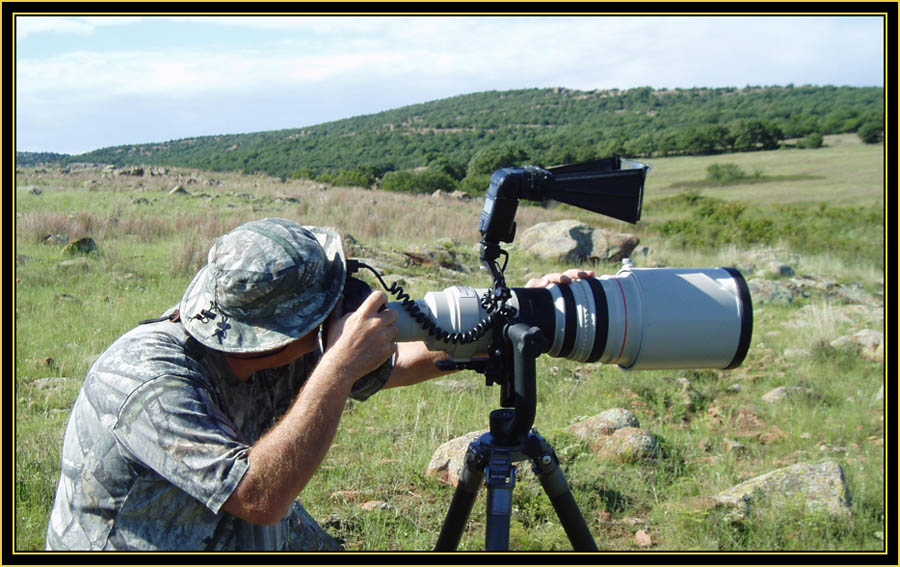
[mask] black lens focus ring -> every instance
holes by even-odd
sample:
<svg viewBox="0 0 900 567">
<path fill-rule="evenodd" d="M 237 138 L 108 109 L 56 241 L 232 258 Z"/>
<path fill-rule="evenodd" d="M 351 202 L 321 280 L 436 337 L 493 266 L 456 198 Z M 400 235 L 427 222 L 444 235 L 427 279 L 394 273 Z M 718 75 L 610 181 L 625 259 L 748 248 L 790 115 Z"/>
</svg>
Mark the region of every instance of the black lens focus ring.
<svg viewBox="0 0 900 567">
<path fill-rule="evenodd" d="M 577 317 L 575 300 L 572 291 L 568 285 L 559 285 L 558 288 L 561 293 L 564 305 L 565 321 L 564 338 L 562 346 L 557 356 L 559 357 L 566 358 L 570 355 L 574 346 L 577 332 Z"/>
<path fill-rule="evenodd" d="M 587 362 L 595 362 L 601 358 L 606 348 L 608 334 L 609 318 L 606 294 L 600 281 L 594 278 L 590 278 L 586 280 L 593 293 L 595 308 L 595 321 L 596 323 L 593 348 Z"/>
</svg>

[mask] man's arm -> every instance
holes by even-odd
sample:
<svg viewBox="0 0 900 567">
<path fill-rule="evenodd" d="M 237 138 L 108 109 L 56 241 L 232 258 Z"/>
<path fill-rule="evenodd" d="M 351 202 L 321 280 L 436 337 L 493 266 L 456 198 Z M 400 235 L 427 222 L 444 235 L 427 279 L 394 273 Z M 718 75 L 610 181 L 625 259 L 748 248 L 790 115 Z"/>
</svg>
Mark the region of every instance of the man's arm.
<svg viewBox="0 0 900 567">
<path fill-rule="evenodd" d="M 389 310 L 379 313 L 379 308 L 387 302 L 386 294 L 372 293 L 359 309 L 345 318 L 333 344 L 327 349 L 291 407 L 276 425 L 250 449 L 248 469 L 238 486 L 223 506 L 224 511 L 254 523 L 272 525 L 281 520 L 320 465 L 333 441 L 345 404 L 354 382 L 362 376 L 374 370 L 392 354 L 397 333 L 396 314 Z"/>
<path fill-rule="evenodd" d="M 442 351 L 432 351 L 428 349 L 424 342 L 414 342 L 398 343 L 398 354 L 390 377 L 383 388 L 389 388 L 413 385 L 440 376 L 451 374 L 456 370 L 443 371 L 438 368 L 437 362 L 448 358 L 446 353 Z"/>
</svg>

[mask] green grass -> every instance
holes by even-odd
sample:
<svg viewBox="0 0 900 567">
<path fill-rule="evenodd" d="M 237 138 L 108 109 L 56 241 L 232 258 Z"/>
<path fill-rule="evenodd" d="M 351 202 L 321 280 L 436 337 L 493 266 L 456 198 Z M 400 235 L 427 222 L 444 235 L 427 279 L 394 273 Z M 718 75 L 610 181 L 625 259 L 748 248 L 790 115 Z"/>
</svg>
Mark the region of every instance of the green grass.
<svg viewBox="0 0 900 567">
<path fill-rule="evenodd" d="M 733 371 L 634 371 L 545 357 L 538 358 L 538 429 L 557 450 L 573 493 L 602 551 L 634 551 L 637 530 L 649 532 L 653 551 L 880 550 L 884 544 L 884 407 L 873 399 L 884 379 L 884 365 L 827 347 L 835 337 L 884 323 L 816 297 L 785 306 L 755 305 L 752 347 L 743 366 Z M 482 204 L 394 194 L 230 174 L 175 172 L 168 178 L 128 178 L 20 172 L 16 194 L 15 383 L 15 549 L 41 550 L 59 471 L 61 442 L 68 414 L 89 365 L 122 332 L 176 303 L 216 237 L 252 217 L 277 216 L 338 227 L 358 241 L 352 250 L 395 259 L 391 274 L 403 278 L 412 297 L 457 284 L 487 287 L 490 277 L 479 269 L 465 275 L 437 268 L 403 265 L 401 253 L 411 247 L 448 247 L 463 265 L 478 268 L 477 224 Z M 636 264 L 679 266 L 740 265 L 757 262 L 757 252 L 774 250 L 800 273 L 844 283 L 859 282 L 869 293 L 883 292 L 883 186 L 881 149 L 839 137 L 826 139 L 826 148 L 729 155 L 728 160 L 779 179 L 768 183 L 709 188 L 692 195 L 672 186 L 702 179 L 715 157 L 659 159 L 648 179 L 644 219 L 636 227 L 566 207 L 521 206 L 517 215 L 520 231 L 537 222 L 575 217 L 602 226 L 636 232 L 653 253 Z M 365 403 L 348 403 L 335 443 L 319 472 L 302 495 L 303 503 L 324 526 L 353 550 L 428 550 L 434 545 L 454 490 L 424 474 L 433 451 L 447 440 L 487 427 L 488 413 L 499 406 L 499 387 L 485 387 L 483 376 L 465 371 L 453 377 L 468 387 L 451 389 L 434 382 L 378 394 Z M 776 467 L 835 458 L 844 468 L 852 497 L 852 520 L 840 522 L 808 512 L 801 504 L 768 510 L 737 526 L 710 502 L 715 493 Z M 564 428 L 615 406 L 630 409 L 659 441 L 663 452 L 658 462 L 614 463 L 599 457 Z M 566 550 L 571 547 L 536 479 L 524 477 L 515 489 L 510 546 L 517 550 Z M 43 244 L 43 236 L 59 233 L 95 238 L 98 250 L 64 267 L 59 245 Z M 506 279 L 515 287 L 534 276 L 564 268 L 512 250 Z M 485 495 L 481 490 L 459 549 L 483 550 Z M 760 396 L 781 385 L 809 386 L 811 393 L 782 404 L 767 404 Z M 730 418 L 750 411 L 774 438 L 748 434 Z M 187 184 L 188 197 L 168 196 L 177 175 L 216 180 L 217 185 Z M 741 220 L 771 219 L 761 238 L 740 230 Z M 687 378 L 702 396 L 692 407 L 686 404 L 677 378 Z M 728 450 L 727 439 L 744 444 L 743 454 Z M 362 504 L 382 500 L 387 506 L 369 511 Z M 616 265 L 599 265 L 598 273 L 615 273 Z M 786 356 L 789 349 L 807 351 L 807 357 Z M 40 187 L 40 196 L 24 188 Z"/>
<path fill-rule="evenodd" d="M 799 202 L 825 202 L 831 205 L 883 205 L 884 185 L 884 164 L 883 145 L 864 145 L 856 135 L 844 134 L 825 137 L 825 147 L 817 149 L 784 149 L 767 152 L 754 152 L 696 157 L 661 158 L 650 160 L 653 169 L 647 179 L 645 209 L 651 210 L 653 201 L 680 192 L 680 184 L 696 182 L 705 179 L 708 165 L 725 161 L 735 164 L 749 173 L 760 171 L 763 175 L 781 178 L 777 182 L 758 184 L 753 183 L 730 185 L 710 190 L 711 196 L 757 203 L 780 204 Z"/>
</svg>

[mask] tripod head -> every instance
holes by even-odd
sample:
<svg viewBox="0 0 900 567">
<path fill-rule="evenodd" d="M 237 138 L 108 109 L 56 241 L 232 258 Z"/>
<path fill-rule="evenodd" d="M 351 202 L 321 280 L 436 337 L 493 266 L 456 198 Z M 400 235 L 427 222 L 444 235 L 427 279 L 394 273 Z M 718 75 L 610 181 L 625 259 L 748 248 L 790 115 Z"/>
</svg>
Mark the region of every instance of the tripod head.
<svg viewBox="0 0 900 567">
<path fill-rule="evenodd" d="M 494 338 L 490 351 L 490 360 L 451 365 L 450 367 L 472 369 L 485 374 L 488 385 L 498 382 L 501 386 L 501 406 L 516 408 L 514 422 L 506 428 L 511 433 L 526 434 L 533 423 L 536 403 L 535 382 L 535 358 L 550 349 L 550 344 L 539 328 L 516 322 L 514 310 L 506 305 L 512 294 L 505 281 L 504 273 L 509 254 L 500 247 L 500 242 L 510 243 L 515 239 L 516 225 L 514 219 L 520 198 L 535 201 L 557 200 L 634 224 L 640 219 L 645 177 L 650 168 L 641 163 L 623 159 L 617 156 L 588 162 L 543 168 L 534 166 L 498 169 L 492 176 L 479 222 L 479 230 L 481 234 L 481 261 L 492 275 L 493 287 L 488 298 L 489 310 L 500 314 L 492 319 Z M 501 267 L 497 261 L 502 255 L 505 259 Z"/>
</svg>

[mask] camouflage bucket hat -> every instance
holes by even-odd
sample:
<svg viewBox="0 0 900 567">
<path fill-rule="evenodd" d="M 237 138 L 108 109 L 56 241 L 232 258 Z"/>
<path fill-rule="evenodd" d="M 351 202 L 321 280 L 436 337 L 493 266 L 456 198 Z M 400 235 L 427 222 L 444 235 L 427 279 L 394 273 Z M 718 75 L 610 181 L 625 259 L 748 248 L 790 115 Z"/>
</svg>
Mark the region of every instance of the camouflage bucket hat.
<svg viewBox="0 0 900 567">
<path fill-rule="evenodd" d="M 342 292 L 345 280 L 345 259 L 339 235 L 331 229 L 302 226 L 286 219 L 268 218 L 241 225 L 219 238 L 209 252 L 207 265 L 199 271 L 189 286 L 180 304 L 181 319 L 187 332 L 201 343 L 215 350 L 236 353 L 261 352 L 278 348 L 306 335 L 324 321 L 336 304 Z"/>
</svg>

